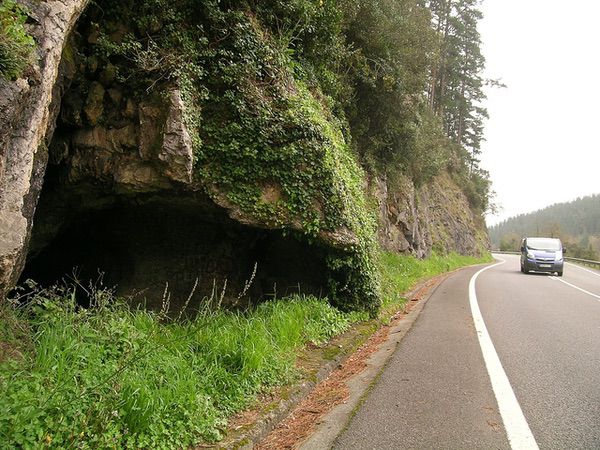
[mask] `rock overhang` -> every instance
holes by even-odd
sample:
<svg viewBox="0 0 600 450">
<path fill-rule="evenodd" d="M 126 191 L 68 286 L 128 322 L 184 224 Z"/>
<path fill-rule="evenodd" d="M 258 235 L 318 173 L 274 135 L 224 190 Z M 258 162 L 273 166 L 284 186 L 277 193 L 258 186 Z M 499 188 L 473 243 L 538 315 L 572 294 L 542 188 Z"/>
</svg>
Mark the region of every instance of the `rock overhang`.
<svg viewBox="0 0 600 450">
<path fill-rule="evenodd" d="M 317 148 L 311 156 L 289 168 L 302 173 L 318 168 L 321 172 L 298 176 L 304 188 L 302 208 L 282 204 L 297 193 L 290 191 L 290 186 L 272 176 L 244 180 L 255 184 L 259 205 L 241 202 L 230 187 L 204 175 L 197 137 L 199 130 L 189 130 L 186 118 L 190 110 L 199 105 L 187 102 L 177 80 L 157 84 L 149 95 L 141 96 L 116 79 L 113 61 L 105 61 L 104 70 L 99 60 L 76 45 L 90 46 L 97 42 L 98 26 L 92 27 L 84 16 L 65 48 L 61 74 L 53 91 L 61 95 L 62 105 L 54 110 L 55 123 L 50 126 L 52 133 L 46 135 L 50 162 L 45 190 L 36 215 L 30 259 L 35 259 L 52 245 L 53 239 L 61 241 L 76 228 L 93 228 L 90 217 L 116 218 L 114 212 L 120 208 L 147 208 L 153 196 L 163 202 L 157 211 L 158 215 L 178 200 L 186 202 L 186 207 L 178 210 L 200 217 L 208 211 L 219 210 L 220 223 L 233 228 L 240 226 L 268 234 L 273 247 L 292 248 L 298 253 L 297 243 L 312 253 L 319 271 L 317 286 L 310 292 L 336 297 L 341 306 L 366 307 L 349 286 L 348 273 L 362 268 L 354 266 L 356 253 L 365 255 L 363 240 L 347 218 L 355 219 L 345 208 L 352 196 L 341 200 L 333 218 L 327 196 L 335 197 L 350 191 L 360 201 L 363 194 L 336 177 L 337 167 L 348 163 L 355 176 L 361 171 L 345 149 L 331 140 L 331 136 L 338 133 L 326 119 L 326 113 L 302 85 L 286 91 L 289 95 L 288 106 L 296 104 L 302 120 L 295 127 L 308 127 L 288 143 L 293 146 L 307 138 L 331 148 Z M 326 189 L 311 190 L 314 183 L 323 183 L 323 173 L 330 179 Z M 352 302 L 345 302 L 339 295 L 343 292 L 356 296 Z M 28 244 L 19 242 L 21 254 L 25 254 Z M 287 74 L 284 83 L 293 83 L 293 77 Z M 108 65 L 113 67 L 112 76 L 106 75 Z M 198 221 L 210 224 L 215 217 Z M 76 234 L 81 242 L 86 240 L 80 234 Z M 77 225 L 79 213 L 83 224 Z M 306 285 L 310 284 L 304 277 L 301 281 Z M 293 240 L 286 243 L 287 235 Z M 21 232 L 27 239 L 30 234 Z"/>
</svg>

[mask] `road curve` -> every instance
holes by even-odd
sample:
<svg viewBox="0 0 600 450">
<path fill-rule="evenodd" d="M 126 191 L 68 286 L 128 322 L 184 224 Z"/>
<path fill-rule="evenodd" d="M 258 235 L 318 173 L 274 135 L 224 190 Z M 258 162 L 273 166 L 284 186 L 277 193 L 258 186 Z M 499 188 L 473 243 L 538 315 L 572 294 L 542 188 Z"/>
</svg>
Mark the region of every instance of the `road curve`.
<svg viewBox="0 0 600 450">
<path fill-rule="evenodd" d="M 562 278 L 545 275 L 520 274 L 518 256 L 501 255 L 507 262 L 480 273 L 475 284 L 478 305 L 494 348 L 537 445 L 542 449 L 600 449 L 600 298 L 600 273 L 568 264 Z M 333 446 L 337 449 L 406 449 L 420 448 L 471 449 L 511 448 L 482 354 L 469 305 L 468 284 L 480 267 L 460 270 L 440 285 L 430 298 L 416 324 L 403 340 L 363 404 Z"/>
<path fill-rule="evenodd" d="M 488 273 L 482 274 L 478 288 L 483 294 L 478 295 L 480 307 L 495 346 L 540 449 L 600 449 L 600 300 L 575 288 L 583 289 L 592 294 L 600 296 L 600 277 L 570 264 L 565 267 L 563 278 L 544 275 L 527 275 L 520 273 L 518 256 L 502 255 L 507 262 Z"/>
</svg>

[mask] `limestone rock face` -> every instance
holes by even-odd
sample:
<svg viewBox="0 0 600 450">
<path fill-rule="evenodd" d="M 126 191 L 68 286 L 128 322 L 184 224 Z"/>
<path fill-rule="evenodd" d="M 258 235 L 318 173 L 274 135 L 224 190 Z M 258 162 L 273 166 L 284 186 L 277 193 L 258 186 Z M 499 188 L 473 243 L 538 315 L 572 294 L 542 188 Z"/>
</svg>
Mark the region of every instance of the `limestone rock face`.
<svg viewBox="0 0 600 450">
<path fill-rule="evenodd" d="M 33 23 L 29 30 L 37 44 L 37 62 L 22 78 L 12 82 L 0 80 L 0 295 L 4 295 L 15 283 L 23 269 L 35 211 L 43 182 L 49 155 L 54 162 L 68 161 L 68 182 L 73 183 L 87 179 L 110 182 L 123 190 L 135 192 L 149 192 L 172 187 L 172 183 L 190 183 L 192 179 L 192 144 L 183 120 L 184 106 L 179 91 L 175 88 L 169 90 L 167 99 L 159 103 L 154 99 L 138 104 L 131 98 L 124 99 L 122 92 L 111 86 L 114 80 L 114 67 L 103 68 L 97 81 L 90 82 L 85 99 L 67 89 L 79 68 L 74 60 L 63 57 L 76 23 L 90 0 L 49 1 L 27 4 Z M 112 104 L 113 109 L 120 108 L 125 119 L 119 126 L 104 123 L 103 118 Z M 59 112 L 63 121 L 76 128 L 69 137 L 53 137 Z M 93 60 L 87 64 L 93 66 Z"/>
<path fill-rule="evenodd" d="M 37 43 L 37 64 L 28 71 L 26 78 L 10 82 L 0 81 L 0 158 L 0 294 L 4 294 L 15 281 L 23 267 L 27 243 L 32 224 L 33 215 L 41 186 L 47 158 L 46 148 L 48 133 L 54 121 L 52 103 L 54 99 L 54 90 L 59 74 L 59 66 L 64 45 L 78 18 L 87 5 L 89 0 L 50 0 L 45 2 L 30 2 L 30 16 L 34 24 L 30 31 Z"/>
<path fill-rule="evenodd" d="M 383 248 L 388 251 L 414 254 L 418 257 L 424 257 L 430 254 L 432 250 L 447 252 L 453 251 L 461 254 L 478 256 L 489 248 L 489 241 L 482 218 L 474 214 L 465 196 L 448 174 L 441 174 L 425 185 L 418 188 L 406 177 L 391 182 L 379 179 L 374 180 L 374 190 L 380 204 L 378 239 Z"/>
<path fill-rule="evenodd" d="M 158 159 L 165 164 L 165 174 L 173 180 L 188 183 L 192 182 L 192 171 L 193 163 L 192 144 L 190 136 L 188 131 L 184 124 L 184 104 L 179 91 L 175 90 L 171 92 L 169 99 L 169 109 L 163 132 L 162 145 L 158 154 Z"/>
<path fill-rule="evenodd" d="M 119 126 L 97 124 L 97 120 L 90 120 L 85 106 L 84 109 L 90 123 L 94 126 L 83 126 L 64 138 L 55 140 L 50 150 L 55 160 L 61 160 L 68 169 L 68 182 L 72 184 L 90 179 L 110 183 L 119 189 L 134 192 L 148 192 L 172 188 L 172 182 L 189 184 L 192 180 L 192 167 L 193 159 L 191 139 L 183 121 L 184 107 L 179 90 L 173 89 L 168 94 L 168 100 L 164 102 L 149 101 L 140 103 L 137 112 Z M 69 115 L 73 117 L 78 116 L 79 112 L 70 111 Z"/>
</svg>

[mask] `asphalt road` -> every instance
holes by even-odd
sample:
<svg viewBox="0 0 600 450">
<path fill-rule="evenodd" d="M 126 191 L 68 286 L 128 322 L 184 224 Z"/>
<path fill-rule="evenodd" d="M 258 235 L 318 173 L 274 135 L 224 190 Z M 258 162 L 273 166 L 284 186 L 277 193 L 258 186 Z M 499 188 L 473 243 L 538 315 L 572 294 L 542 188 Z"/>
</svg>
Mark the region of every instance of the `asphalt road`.
<svg viewBox="0 0 600 450">
<path fill-rule="evenodd" d="M 519 273 L 518 256 L 500 255 L 506 262 L 483 271 L 475 282 L 477 302 L 494 347 L 518 403 L 519 412 L 503 407 L 504 421 L 490 380 L 496 377 L 486 366 L 474 322 L 469 300 L 469 281 L 481 267 L 459 271 L 442 283 L 432 295 L 416 323 L 402 341 L 364 402 L 333 446 L 337 449 L 496 449 L 523 448 L 514 437 L 512 419 L 522 413 L 533 443 L 528 448 L 555 449 L 600 449 L 600 272 L 567 264 L 563 277 Z"/>
</svg>

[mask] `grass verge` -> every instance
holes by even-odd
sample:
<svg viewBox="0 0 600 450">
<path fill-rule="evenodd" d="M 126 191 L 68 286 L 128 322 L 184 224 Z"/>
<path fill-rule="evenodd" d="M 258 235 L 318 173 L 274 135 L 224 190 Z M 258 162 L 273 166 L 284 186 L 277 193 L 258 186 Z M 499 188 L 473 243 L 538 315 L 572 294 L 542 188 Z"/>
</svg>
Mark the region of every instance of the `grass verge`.
<svg viewBox="0 0 600 450">
<path fill-rule="evenodd" d="M 295 364 L 298 353 L 307 343 L 322 344 L 360 321 L 357 330 L 367 330 L 364 340 L 375 330 L 388 311 L 400 310 L 405 300 L 400 295 L 421 280 L 458 267 L 488 260 L 451 255 L 445 257 L 435 256 L 423 261 L 407 256 L 383 253 L 380 262 L 385 309 L 379 319 L 367 321 L 366 314 L 342 313 L 323 300 L 312 297 L 298 297 L 267 302 L 248 312 L 206 311 L 191 319 L 174 323 L 159 313 L 132 309 L 109 293 L 101 291 L 93 293 L 92 308 L 78 308 L 73 289 L 48 290 L 37 293 L 24 305 L 0 304 L 0 441 L 5 448 L 182 448 L 202 440 L 212 442 L 220 439 L 228 417 L 252 404 L 258 393 L 270 387 L 293 382 L 299 374 Z"/>
<path fill-rule="evenodd" d="M 300 297 L 264 303 L 251 312 L 241 313 L 223 311 L 207 312 L 189 321 L 169 324 L 160 314 L 130 308 L 103 292 L 96 293 L 95 306 L 89 309 L 77 308 L 73 291 L 39 292 L 26 307 L 3 306 L 1 311 L 2 341 L 7 350 L 0 364 L 0 440 L 6 448 L 178 448 L 196 443 L 200 439 L 214 441 L 220 438 L 228 416 L 247 406 L 261 389 L 291 381 L 295 375 L 295 352 L 308 342 L 321 343 L 346 329 L 362 316 L 341 313 L 326 302 L 312 297 Z"/>
<path fill-rule="evenodd" d="M 397 311 L 407 300 L 402 296 L 416 285 L 419 281 L 472 264 L 485 263 L 493 261 L 491 254 L 487 254 L 479 258 L 452 253 L 442 256 L 433 253 L 430 257 L 422 260 L 412 256 L 385 252 L 380 255 L 379 268 L 381 275 L 382 292 L 383 302 L 382 315 Z"/>
</svg>

